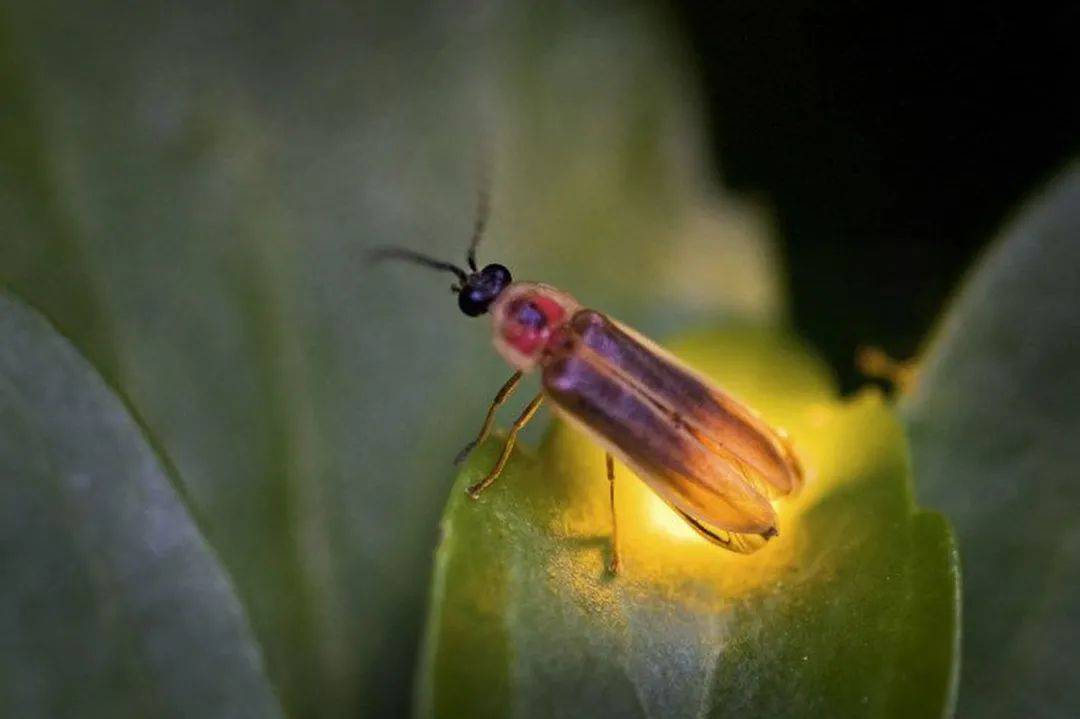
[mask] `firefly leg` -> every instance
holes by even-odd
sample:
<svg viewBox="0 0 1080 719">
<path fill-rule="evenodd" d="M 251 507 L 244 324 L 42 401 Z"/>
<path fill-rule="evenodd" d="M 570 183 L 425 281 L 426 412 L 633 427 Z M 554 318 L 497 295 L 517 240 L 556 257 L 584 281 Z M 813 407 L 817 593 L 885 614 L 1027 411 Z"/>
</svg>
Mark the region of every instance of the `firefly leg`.
<svg viewBox="0 0 1080 719">
<path fill-rule="evenodd" d="M 455 457 L 454 464 L 460 464 L 474 448 L 484 441 L 490 433 L 496 411 L 506 401 L 516 388 L 523 375 L 522 371 L 516 371 L 507 381 L 497 393 L 488 410 L 481 429 L 477 437 L 464 446 Z"/>
<path fill-rule="evenodd" d="M 857 350 L 856 359 L 856 365 L 860 372 L 868 377 L 883 380 L 891 383 L 896 391 L 903 393 L 909 391 L 913 387 L 917 377 L 917 370 L 915 361 L 900 361 L 893 358 L 877 347 L 861 347 Z"/>
<path fill-rule="evenodd" d="M 609 481 L 609 499 L 612 529 L 611 543 L 612 547 L 612 557 L 609 567 L 609 571 L 616 576 L 619 572 L 620 566 L 620 561 L 618 545 L 618 529 L 616 517 L 615 498 L 615 477 L 613 459 L 610 453 L 605 453 L 606 463 L 607 477 Z"/>
<path fill-rule="evenodd" d="M 531 420 L 543 402 L 544 395 L 540 393 L 533 399 L 514 423 L 509 432 L 501 454 L 494 468 L 479 482 L 468 488 L 468 494 L 471 498 L 475 499 L 496 480 L 505 467 L 515 445 L 518 432 Z"/>
</svg>

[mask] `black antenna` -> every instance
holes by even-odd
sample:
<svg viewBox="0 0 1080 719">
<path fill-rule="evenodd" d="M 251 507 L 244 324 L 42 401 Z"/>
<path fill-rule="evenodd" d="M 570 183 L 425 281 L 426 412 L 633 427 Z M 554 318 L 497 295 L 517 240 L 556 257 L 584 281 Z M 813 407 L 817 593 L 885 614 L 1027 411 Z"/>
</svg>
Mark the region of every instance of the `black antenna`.
<svg viewBox="0 0 1080 719">
<path fill-rule="evenodd" d="M 482 147 L 478 154 L 477 170 L 478 182 L 478 192 L 476 214 L 473 230 L 466 256 L 467 262 L 473 276 L 477 275 L 479 269 L 476 259 L 476 250 L 483 237 L 490 215 L 490 171 L 488 153 Z M 390 259 L 403 260 L 438 270 L 452 272 L 461 283 L 451 288 L 454 292 L 458 292 L 469 283 L 470 272 L 450 262 L 442 261 L 407 248 L 390 246 L 374 249 L 367 254 L 372 263 Z"/>
<path fill-rule="evenodd" d="M 478 191 L 476 215 L 472 235 L 467 253 L 467 259 L 468 265 L 474 272 L 478 270 L 476 258 L 476 250 L 482 238 L 487 225 L 490 213 L 490 163 L 487 152 L 482 149 L 478 153 L 479 157 L 477 171 L 479 186 Z"/>
<path fill-rule="evenodd" d="M 434 269 L 454 273 L 462 284 L 467 282 L 468 272 L 452 263 L 439 260 L 406 248 L 394 247 L 376 248 L 368 253 L 368 257 L 373 262 L 377 262 L 392 259 L 407 261 Z"/>
</svg>

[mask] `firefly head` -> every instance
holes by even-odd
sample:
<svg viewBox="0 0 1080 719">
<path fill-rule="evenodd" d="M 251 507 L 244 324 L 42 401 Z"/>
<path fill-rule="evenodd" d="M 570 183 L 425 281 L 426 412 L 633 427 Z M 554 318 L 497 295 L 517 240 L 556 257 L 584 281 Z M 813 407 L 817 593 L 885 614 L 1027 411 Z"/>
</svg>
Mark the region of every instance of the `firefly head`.
<svg viewBox="0 0 1080 719">
<path fill-rule="evenodd" d="M 512 281 L 511 273 L 505 266 L 498 264 L 489 264 L 483 268 L 468 275 L 458 291 L 458 305 L 462 312 L 472 318 L 486 313 L 491 304 Z"/>
<path fill-rule="evenodd" d="M 440 260 L 406 248 L 396 247 L 379 248 L 369 253 L 370 259 L 374 261 L 389 259 L 402 260 L 430 268 L 455 274 L 458 281 L 451 288 L 458 298 L 459 309 L 467 316 L 474 317 L 487 313 L 491 305 L 512 282 L 511 274 L 505 266 L 498 264 L 489 264 L 480 269 L 477 264 L 476 251 L 487 224 L 490 206 L 484 173 L 484 184 L 479 193 L 477 211 L 472 235 L 466 255 L 468 270 L 453 263 Z"/>
<path fill-rule="evenodd" d="M 476 269 L 471 257 L 469 264 L 471 272 L 450 262 L 445 262 L 404 248 L 388 247 L 375 250 L 368 255 L 374 261 L 393 259 L 405 261 L 454 274 L 458 281 L 451 288 L 458 297 L 458 306 L 463 313 L 471 317 L 475 317 L 486 313 L 493 302 L 512 282 L 511 274 L 505 266 L 498 264 L 489 264 L 481 269 Z"/>
</svg>

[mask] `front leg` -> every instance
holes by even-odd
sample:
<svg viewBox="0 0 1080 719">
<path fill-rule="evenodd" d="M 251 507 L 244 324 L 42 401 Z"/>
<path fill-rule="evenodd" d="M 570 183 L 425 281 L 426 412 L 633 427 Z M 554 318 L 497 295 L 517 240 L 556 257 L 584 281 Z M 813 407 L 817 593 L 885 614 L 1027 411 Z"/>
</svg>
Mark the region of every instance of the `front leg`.
<svg viewBox="0 0 1080 719">
<path fill-rule="evenodd" d="M 486 439 L 490 432 L 497 409 L 506 401 L 516 388 L 523 375 L 522 371 L 516 371 L 507 381 L 498 392 L 489 408 L 478 436 L 463 447 L 455 457 L 454 464 L 458 465 L 467 457 L 472 450 Z"/>
<path fill-rule="evenodd" d="M 518 432 L 531 420 L 542 404 L 544 397 L 542 392 L 533 399 L 514 423 L 508 435 L 501 454 L 494 468 L 479 482 L 468 488 L 468 495 L 473 499 L 477 499 L 482 491 L 489 487 L 502 472 L 510 456 L 515 445 Z"/>
</svg>

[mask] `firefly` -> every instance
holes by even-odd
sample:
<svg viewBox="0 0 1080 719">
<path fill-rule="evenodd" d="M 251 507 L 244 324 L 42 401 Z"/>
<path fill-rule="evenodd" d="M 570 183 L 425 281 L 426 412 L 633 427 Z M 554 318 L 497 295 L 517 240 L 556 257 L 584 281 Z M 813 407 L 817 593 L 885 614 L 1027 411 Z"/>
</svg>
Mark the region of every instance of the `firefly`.
<svg viewBox="0 0 1080 719">
<path fill-rule="evenodd" d="M 477 436 L 464 447 L 454 461 L 459 463 L 490 435 L 496 412 L 511 396 L 526 373 L 540 372 L 542 390 L 529 402 L 510 428 L 496 463 L 482 479 L 468 488 L 468 495 L 475 500 L 499 478 L 511 456 L 518 434 L 547 401 L 558 416 L 587 435 L 605 452 L 612 534 L 611 573 L 617 574 L 620 567 L 613 458 L 618 458 L 701 536 L 722 548 L 746 554 L 757 551 L 780 532 L 774 500 L 797 492 L 805 480 L 801 463 L 785 432 L 766 423 L 753 410 L 649 340 L 599 311 L 584 306 L 568 293 L 541 282 L 514 281 L 509 270 L 501 264 L 477 265 L 476 251 L 486 224 L 488 204 L 484 195 L 466 256 L 467 269 L 405 248 L 391 247 L 374 250 L 373 260 L 396 259 L 455 274 L 457 281 L 452 288 L 461 312 L 470 317 L 490 315 L 495 349 L 515 371 L 492 400 Z"/>
</svg>

